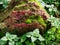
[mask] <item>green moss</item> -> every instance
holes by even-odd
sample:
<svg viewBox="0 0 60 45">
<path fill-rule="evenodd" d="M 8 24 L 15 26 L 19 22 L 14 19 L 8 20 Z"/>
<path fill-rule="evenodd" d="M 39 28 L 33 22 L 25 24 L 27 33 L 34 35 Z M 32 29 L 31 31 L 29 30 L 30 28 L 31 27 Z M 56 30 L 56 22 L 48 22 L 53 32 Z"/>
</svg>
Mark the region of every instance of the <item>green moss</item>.
<svg viewBox="0 0 60 45">
<path fill-rule="evenodd" d="M 32 23 L 31 22 L 31 19 L 27 19 L 26 22 L 28 24 Z"/>
<path fill-rule="evenodd" d="M 42 17 L 38 15 L 34 16 L 31 16 L 31 20 L 37 22 L 42 25 L 46 27 L 46 24 Z"/>
<path fill-rule="evenodd" d="M 42 17 L 38 15 L 33 15 L 29 17 L 30 18 L 26 20 L 26 23 L 29 24 L 33 22 L 37 22 L 42 25 L 46 27 L 46 24 Z"/>
<path fill-rule="evenodd" d="M 40 15 L 40 19 L 39 17 L 37 21 L 42 25 L 46 27 L 46 26 L 45 22 L 41 16 Z"/>
<path fill-rule="evenodd" d="M 34 19 L 35 16 L 33 15 L 29 17 L 30 19 Z"/>
</svg>

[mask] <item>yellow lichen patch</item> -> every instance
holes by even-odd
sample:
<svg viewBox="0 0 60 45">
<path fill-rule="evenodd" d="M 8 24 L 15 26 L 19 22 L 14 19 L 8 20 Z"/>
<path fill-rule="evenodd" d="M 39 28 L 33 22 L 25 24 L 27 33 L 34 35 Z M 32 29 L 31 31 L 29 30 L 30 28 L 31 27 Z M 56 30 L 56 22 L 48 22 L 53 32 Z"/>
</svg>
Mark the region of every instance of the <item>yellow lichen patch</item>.
<svg viewBox="0 0 60 45">
<path fill-rule="evenodd" d="M 6 24 L 4 23 L 0 23 L 0 29 L 2 29 L 6 27 Z"/>
</svg>

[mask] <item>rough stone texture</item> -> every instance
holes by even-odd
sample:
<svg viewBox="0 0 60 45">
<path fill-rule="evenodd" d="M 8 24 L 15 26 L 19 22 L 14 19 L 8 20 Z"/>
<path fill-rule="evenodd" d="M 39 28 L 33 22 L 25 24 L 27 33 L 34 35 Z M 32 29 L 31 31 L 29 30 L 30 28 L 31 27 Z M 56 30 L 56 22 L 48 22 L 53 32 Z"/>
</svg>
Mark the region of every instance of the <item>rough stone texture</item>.
<svg viewBox="0 0 60 45">
<path fill-rule="evenodd" d="M 35 1 L 33 0 L 32 1 L 26 0 L 17 1 L 17 2 L 14 0 L 12 1 L 11 1 L 10 5 L 8 7 L 5 11 L 0 13 L 0 22 L 4 22 L 6 26 L 7 27 L 9 32 L 13 32 L 13 31 L 19 34 L 20 32 L 20 34 L 28 32 L 34 30 L 35 28 L 39 28 L 41 33 L 43 33 L 44 32 L 46 28 L 46 24 L 43 20 L 47 20 L 45 19 L 49 18 L 49 14 L 46 12 L 44 8 L 38 5 L 36 1 L 38 0 Z M 28 24 L 25 23 L 26 20 L 30 18 L 28 17 L 33 15 L 35 15 L 33 16 L 37 15 L 42 17 L 38 20 L 40 20 L 39 22 L 37 21 L 38 22 L 34 21 L 36 22 L 33 21 L 32 23 Z M 13 29 L 18 28 L 18 30 L 15 30 Z M 43 23 L 40 22 L 42 21 Z M 22 3 L 23 2 L 25 3 Z M 18 14 L 17 15 L 17 13 L 18 13 Z M 22 15 L 24 16 L 21 16 Z M 23 19 L 20 19 L 21 18 Z"/>
</svg>

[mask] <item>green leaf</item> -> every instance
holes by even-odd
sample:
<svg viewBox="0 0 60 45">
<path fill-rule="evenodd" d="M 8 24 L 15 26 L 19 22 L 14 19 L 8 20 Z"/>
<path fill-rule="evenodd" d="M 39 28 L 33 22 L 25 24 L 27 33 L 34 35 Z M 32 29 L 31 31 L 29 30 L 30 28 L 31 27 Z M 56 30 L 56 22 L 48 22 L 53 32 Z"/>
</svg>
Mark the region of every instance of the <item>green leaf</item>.
<svg viewBox="0 0 60 45">
<path fill-rule="evenodd" d="M 60 29 L 59 30 L 58 28 L 57 33 L 60 34 Z"/>
<path fill-rule="evenodd" d="M 0 45 L 2 45 L 6 44 L 6 41 L 0 40 Z"/>
<path fill-rule="evenodd" d="M 15 40 L 13 41 L 18 41 L 19 37 L 18 39 L 17 35 L 14 35 L 7 32 L 6 35 L 7 36 L 2 37 L 1 40 L 6 41 L 10 41 Z"/>
<path fill-rule="evenodd" d="M 7 32 L 6 34 L 6 38 L 10 41 L 15 40 L 13 41 L 18 41 L 18 39 L 17 35 L 14 35 Z"/>
<path fill-rule="evenodd" d="M 31 36 L 35 37 L 39 37 L 40 33 L 39 35 L 39 29 L 36 29 L 32 32 L 28 32 L 26 36 L 29 37 L 33 37 Z"/>
<path fill-rule="evenodd" d="M 51 40 L 55 40 L 55 35 L 50 35 L 49 38 L 50 36 Z"/>
<path fill-rule="evenodd" d="M 9 41 L 9 45 L 15 45 L 15 42 L 13 41 Z"/>
<path fill-rule="evenodd" d="M 56 18 L 52 16 L 51 17 L 47 19 L 47 20 L 51 22 L 51 26 L 53 26 L 57 28 L 59 28 L 60 26 L 60 22 L 59 18 Z"/>
<path fill-rule="evenodd" d="M 26 34 L 21 37 L 21 42 L 24 42 L 27 38 L 26 39 Z"/>
<path fill-rule="evenodd" d="M 3 41 L 7 41 L 8 40 L 5 36 L 0 39 Z"/>
<path fill-rule="evenodd" d="M 60 40 L 60 34 L 56 34 L 56 38 Z"/>
<path fill-rule="evenodd" d="M 45 40 L 39 33 L 39 29 L 36 29 L 32 32 L 27 33 L 27 37 L 32 39 L 30 40 L 33 42 L 35 42 L 37 40 L 44 41 Z"/>
<path fill-rule="evenodd" d="M 30 43 L 28 39 L 25 43 L 26 45 L 30 45 Z"/>
<path fill-rule="evenodd" d="M 30 35 L 26 35 L 26 37 L 30 38 L 32 36 Z"/>
<path fill-rule="evenodd" d="M 22 43 L 20 42 L 16 42 L 16 45 L 22 45 Z"/>
<path fill-rule="evenodd" d="M 34 42 L 38 39 L 32 36 L 31 39 L 32 42 Z"/>
<path fill-rule="evenodd" d="M 6 35 L 7 40 L 12 41 L 12 37 L 10 33 L 7 32 Z"/>
<path fill-rule="evenodd" d="M 34 43 L 30 43 L 30 45 L 37 45 Z"/>
<path fill-rule="evenodd" d="M 38 39 L 40 41 L 45 41 L 45 39 L 40 35 Z"/>
<path fill-rule="evenodd" d="M 32 33 L 32 36 L 37 37 L 39 37 L 40 33 L 39 35 L 39 29 L 35 29 Z"/>
<path fill-rule="evenodd" d="M 54 34 L 56 31 L 56 27 L 54 27 L 50 28 L 47 32 L 49 34 Z"/>
<path fill-rule="evenodd" d="M 36 29 L 32 32 L 34 33 L 38 33 L 39 35 L 39 29 Z"/>
<path fill-rule="evenodd" d="M 19 39 L 20 38 L 16 37 L 12 39 L 15 41 L 18 41 Z"/>
<path fill-rule="evenodd" d="M 31 42 L 27 40 L 25 43 L 27 45 L 37 45 L 33 42 Z"/>
</svg>

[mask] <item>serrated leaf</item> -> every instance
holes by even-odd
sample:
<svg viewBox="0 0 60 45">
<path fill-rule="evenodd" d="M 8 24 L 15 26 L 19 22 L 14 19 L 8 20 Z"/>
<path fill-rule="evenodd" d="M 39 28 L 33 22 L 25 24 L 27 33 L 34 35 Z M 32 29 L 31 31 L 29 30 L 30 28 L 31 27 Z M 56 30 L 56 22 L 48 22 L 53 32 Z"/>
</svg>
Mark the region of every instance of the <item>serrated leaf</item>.
<svg viewBox="0 0 60 45">
<path fill-rule="evenodd" d="M 3 41 L 7 41 L 7 38 L 6 37 L 2 37 L 1 40 Z"/>
<path fill-rule="evenodd" d="M 40 35 L 38 39 L 40 41 L 45 41 L 45 39 Z"/>
<path fill-rule="evenodd" d="M 34 33 L 38 33 L 39 35 L 39 29 L 36 29 L 32 32 Z"/>
<path fill-rule="evenodd" d="M 34 42 L 38 39 L 32 36 L 31 39 L 32 42 Z"/>
</svg>

